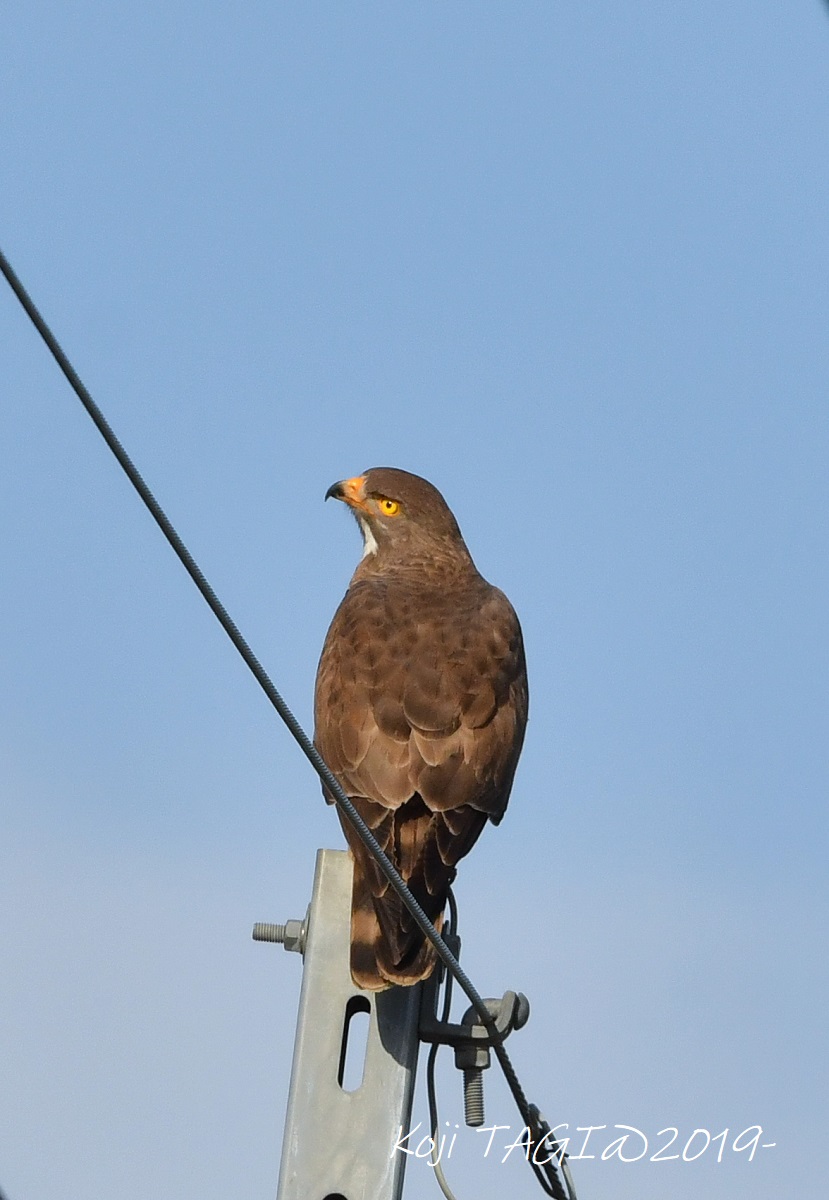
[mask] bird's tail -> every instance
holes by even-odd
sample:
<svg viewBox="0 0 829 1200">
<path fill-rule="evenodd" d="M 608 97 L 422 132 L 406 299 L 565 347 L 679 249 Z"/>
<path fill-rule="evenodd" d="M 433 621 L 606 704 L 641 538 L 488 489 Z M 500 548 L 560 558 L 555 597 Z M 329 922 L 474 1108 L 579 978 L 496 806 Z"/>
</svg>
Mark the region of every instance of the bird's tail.
<svg viewBox="0 0 829 1200">
<path fill-rule="evenodd" d="M 388 892 L 377 907 L 363 873 L 356 870 L 352 898 L 351 935 L 351 972 L 354 982 L 365 990 L 377 991 L 393 986 L 411 986 L 429 977 L 436 963 L 436 953 L 431 943 L 425 939 L 401 904 L 391 903 Z M 436 931 L 441 932 L 443 919 L 442 912 L 435 921 Z M 378 907 L 383 915 L 383 927 L 378 916 Z M 401 923 L 406 932 L 401 940 Z M 383 928 L 393 923 L 394 929 Z"/>
</svg>

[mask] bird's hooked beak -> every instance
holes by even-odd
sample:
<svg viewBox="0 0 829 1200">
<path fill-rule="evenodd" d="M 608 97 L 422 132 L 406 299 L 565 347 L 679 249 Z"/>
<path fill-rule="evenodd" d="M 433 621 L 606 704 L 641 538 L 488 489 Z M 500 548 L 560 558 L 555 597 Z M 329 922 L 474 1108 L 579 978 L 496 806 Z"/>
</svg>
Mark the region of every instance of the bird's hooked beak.
<svg viewBox="0 0 829 1200">
<path fill-rule="evenodd" d="M 363 558 L 377 552 L 377 543 L 370 520 L 371 510 L 367 500 L 365 488 L 366 482 L 366 476 L 362 475 L 333 484 L 326 493 L 326 500 L 331 497 L 341 500 L 347 504 L 356 518 L 361 530 L 364 545 Z"/>
<path fill-rule="evenodd" d="M 353 509 L 365 510 L 366 506 L 365 486 L 366 477 L 362 475 L 332 484 L 326 493 L 325 499 L 333 498 L 343 501 Z"/>
</svg>

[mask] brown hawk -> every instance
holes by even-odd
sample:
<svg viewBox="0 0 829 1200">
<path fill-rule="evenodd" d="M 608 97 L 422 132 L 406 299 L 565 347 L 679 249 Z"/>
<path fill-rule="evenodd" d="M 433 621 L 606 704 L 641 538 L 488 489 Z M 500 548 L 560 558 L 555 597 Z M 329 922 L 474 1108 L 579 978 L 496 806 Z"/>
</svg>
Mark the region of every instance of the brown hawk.
<svg viewBox="0 0 829 1200">
<path fill-rule="evenodd" d="M 521 628 L 509 600 L 477 572 L 451 511 L 436 488 L 418 476 L 393 468 L 374 468 L 360 476 L 334 484 L 326 493 L 348 504 L 363 531 L 364 553 L 328 631 L 318 668 L 315 697 L 315 745 L 438 931 L 456 863 L 470 850 L 488 819 L 498 825 L 505 811 L 524 736 L 528 707 L 528 690 Z M 437 956 L 342 813 L 340 817 L 354 860 L 350 970 L 357 986 L 377 990 L 393 984 L 411 985 L 430 975 Z"/>
</svg>

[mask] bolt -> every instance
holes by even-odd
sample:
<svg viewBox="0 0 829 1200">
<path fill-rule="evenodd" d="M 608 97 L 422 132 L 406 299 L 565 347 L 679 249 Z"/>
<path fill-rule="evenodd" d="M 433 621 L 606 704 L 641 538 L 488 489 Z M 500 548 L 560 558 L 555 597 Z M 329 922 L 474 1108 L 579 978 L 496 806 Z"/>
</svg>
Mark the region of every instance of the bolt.
<svg viewBox="0 0 829 1200">
<path fill-rule="evenodd" d="M 278 943 L 282 943 L 286 951 L 293 951 L 304 954 L 307 928 L 307 916 L 305 921 L 290 920 L 284 924 L 264 923 L 256 923 L 253 928 L 252 936 L 254 940 Z"/>
<path fill-rule="evenodd" d="M 483 1125 L 485 1112 L 484 1107 L 483 1080 L 483 1071 L 479 1068 L 467 1068 L 463 1070 L 465 1122 L 469 1127 L 478 1127 Z"/>
<path fill-rule="evenodd" d="M 252 935 L 253 940 L 260 941 L 278 943 L 283 943 L 285 939 L 285 934 L 286 926 L 282 924 L 266 923 L 255 923 L 253 928 Z"/>
</svg>

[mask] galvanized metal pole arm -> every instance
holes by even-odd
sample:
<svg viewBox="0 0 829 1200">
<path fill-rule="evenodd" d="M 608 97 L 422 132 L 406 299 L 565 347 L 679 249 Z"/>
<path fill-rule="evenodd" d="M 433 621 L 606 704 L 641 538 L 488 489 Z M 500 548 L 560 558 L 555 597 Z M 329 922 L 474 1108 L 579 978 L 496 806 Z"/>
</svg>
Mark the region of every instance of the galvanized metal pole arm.
<svg viewBox="0 0 829 1200">
<path fill-rule="evenodd" d="M 406 1154 L 395 1149 L 409 1130 L 418 1050 L 418 1022 L 421 986 L 371 993 L 356 987 L 349 972 L 352 859 L 346 851 L 319 850 L 312 899 L 305 922 L 255 926 L 256 940 L 278 941 L 303 953 L 304 964 L 277 1200 L 401 1200 Z M 368 1014 L 368 1032 L 358 1039 L 355 1017 Z"/>
</svg>

